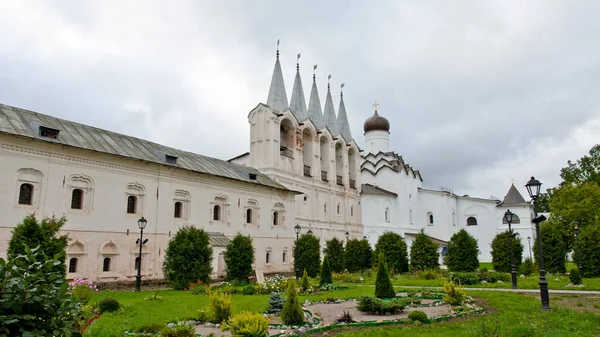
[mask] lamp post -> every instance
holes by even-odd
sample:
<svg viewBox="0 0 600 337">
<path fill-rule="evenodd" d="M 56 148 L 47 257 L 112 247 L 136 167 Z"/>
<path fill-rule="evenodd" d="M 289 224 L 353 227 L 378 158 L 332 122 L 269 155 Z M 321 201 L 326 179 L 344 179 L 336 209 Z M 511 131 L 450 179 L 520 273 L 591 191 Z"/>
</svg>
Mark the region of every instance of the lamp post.
<svg viewBox="0 0 600 337">
<path fill-rule="evenodd" d="M 577 221 L 573 221 L 574 232 L 576 240 L 577 258 L 577 262 L 580 275 L 582 278 L 584 277 L 583 272 L 580 255 L 580 249 L 578 241 L 579 229 L 579 222 Z"/>
<path fill-rule="evenodd" d="M 532 259 L 531 243 L 531 237 L 528 236 L 527 238 L 528 242 L 529 250 L 530 259 Z"/>
<path fill-rule="evenodd" d="M 143 217 L 141 217 L 138 221 L 138 226 L 140 230 L 139 249 L 139 254 L 138 258 L 139 262 L 138 267 L 136 278 L 136 282 L 135 289 L 136 293 L 141 291 L 141 277 L 142 255 L 142 247 L 144 243 L 143 240 L 143 231 L 145 228 L 147 224 L 147 220 Z"/>
<path fill-rule="evenodd" d="M 296 280 L 300 279 L 299 278 L 300 270 L 297 259 L 298 243 L 299 235 L 301 231 L 301 228 L 299 224 L 297 224 L 294 228 L 296 235 L 296 242 L 294 256 L 295 272 Z"/>
<path fill-rule="evenodd" d="M 350 234 L 347 230 L 345 233 L 345 236 L 348 244 L 348 241 Z"/>
<path fill-rule="evenodd" d="M 513 241 L 513 235 L 511 225 L 512 223 L 515 219 L 515 214 L 511 212 L 508 208 L 504 215 L 504 220 L 508 223 L 509 231 L 510 254 L 511 272 L 512 283 L 512 287 L 513 289 L 517 289 L 517 282 L 516 269 L 514 260 Z"/>
<path fill-rule="evenodd" d="M 532 176 L 525 186 L 529 194 L 533 201 L 533 209 L 534 217 L 532 221 L 535 225 L 538 245 L 539 263 L 539 272 L 540 276 L 539 280 L 541 301 L 542 305 L 541 310 L 550 310 L 549 301 L 548 283 L 545 275 L 546 273 L 544 269 L 543 258 L 542 244 L 540 230 L 540 223 L 547 219 L 544 215 L 537 216 L 537 199 L 539 196 L 542 183 L 537 180 Z"/>
</svg>

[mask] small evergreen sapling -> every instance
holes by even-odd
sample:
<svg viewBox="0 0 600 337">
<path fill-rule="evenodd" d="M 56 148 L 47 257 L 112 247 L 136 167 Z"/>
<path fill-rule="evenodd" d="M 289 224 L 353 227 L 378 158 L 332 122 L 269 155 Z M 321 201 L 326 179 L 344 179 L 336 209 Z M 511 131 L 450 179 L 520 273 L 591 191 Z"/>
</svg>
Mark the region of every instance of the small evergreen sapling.
<svg viewBox="0 0 600 337">
<path fill-rule="evenodd" d="M 321 286 L 325 284 L 329 284 L 333 283 L 331 271 L 329 261 L 328 255 L 325 255 L 324 260 L 322 264 L 320 278 L 320 286 Z"/>
<path fill-rule="evenodd" d="M 304 322 L 304 315 L 296 290 L 296 284 L 294 280 L 290 280 L 287 287 L 286 294 L 286 300 L 283 308 L 281 312 L 281 318 L 284 324 L 289 325 L 296 325 L 300 324 Z"/>
<path fill-rule="evenodd" d="M 305 269 L 303 275 L 301 282 L 301 287 L 303 292 L 305 292 L 309 290 L 310 288 L 310 283 L 308 275 Z"/>
<path fill-rule="evenodd" d="M 376 279 L 375 297 L 380 298 L 395 298 L 395 293 L 389 273 L 386 261 L 382 251 L 379 255 L 378 269 Z"/>
<path fill-rule="evenodd" d="M 572 268 L 569 275 L 569 278 L 571 282 L 571 284 L 576 285 L 580 285 L 582 281 L 582 279 L 579 271 L 578 268 Z"/>
</svg>

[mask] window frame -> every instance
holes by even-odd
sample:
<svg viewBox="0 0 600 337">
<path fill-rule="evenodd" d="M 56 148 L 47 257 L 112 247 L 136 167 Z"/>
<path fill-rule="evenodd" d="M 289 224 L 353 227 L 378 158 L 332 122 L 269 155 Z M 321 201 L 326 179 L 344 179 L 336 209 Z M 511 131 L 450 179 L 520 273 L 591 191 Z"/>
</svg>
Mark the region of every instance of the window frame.
<svg viewBox="0 0 600 337">
<path fill-rule="evenodd" d="M 183 217 L 183 203 L 180 201 L 176 201 L 174 204 L 174 218 L 177 219 L 182 219 Z"/>
<path fill-rule="evenodd" d="M 106 257 L 106 255 L 103 259 L 102 270 L 102 272 L 109 272 L 111 271 L 112 263 L 112 258 L 110 257 Z"/>
<path fill-rule="evenodd" d="M 127 198 L 126 213 L 132 215 L 139 214 L 138 211 L 138 196 L 134 195 L 128 195 Z M 130 211 L 130 207 L 134 208 Z M 133 204 L 131 204 L 131 202 L 133 199 Z"/>
<path fill-rule="evenodd" d="M 478 226 L 478 222 L 476 217 L 474 216 L 468 216 L 466 220 L 466 226 Z M 472 219 L 474 220 L 474 224 L 473 221 L 470 221 L 470 219 Z"/>
<path fill-rule="evenodd" d="M 71 257 L 69 258 L 68 273 L 74 274 L 77 273 L 79 258 L 75 257 Z"/>
<path fill-rule="evenodd" d="M 34 185 L 28 182 L 24 182 L 20 184 L 19 188 L 18 201 L 18 205 L 25 206 L 33 206 L 34 195 L 35 187 Z M 27 203 L 23 203 L 21 202 L 24 198 L 23 196 L 24 192 L 28 192 L 29 194 Z M 29 191 L 24 191 L 24 187 L 29 189 Z"/>
<path fill-rule="evenodd" d="M 70 209 L 72 210 L 76 210 L 80 211 L 84 209 L 84 198 L 85 194 L 83 190 L 80 188 L 73 188 L 71 191 L 71 202 Z M 76 200 L 75 199 L 75 193 L 78 193 L 79 195 L 78 205 L 75 204 Z M 80 206 L 78 207 L 73 207 L 75 206 Z"/>
</svg>

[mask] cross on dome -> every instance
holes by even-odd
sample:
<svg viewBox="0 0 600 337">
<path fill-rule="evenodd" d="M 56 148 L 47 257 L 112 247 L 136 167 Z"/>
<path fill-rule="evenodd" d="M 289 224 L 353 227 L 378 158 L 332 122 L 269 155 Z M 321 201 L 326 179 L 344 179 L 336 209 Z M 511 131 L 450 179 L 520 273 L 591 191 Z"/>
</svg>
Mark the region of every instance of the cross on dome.
<svg viewBox="0 0 600 337">
<path fill-rule="evenodd" d="M 379 111 L 378 110 L 378 107 L 379 105 L 375 99 L 375 101 L 373 105 L 375 112 Z"/>
</svg>

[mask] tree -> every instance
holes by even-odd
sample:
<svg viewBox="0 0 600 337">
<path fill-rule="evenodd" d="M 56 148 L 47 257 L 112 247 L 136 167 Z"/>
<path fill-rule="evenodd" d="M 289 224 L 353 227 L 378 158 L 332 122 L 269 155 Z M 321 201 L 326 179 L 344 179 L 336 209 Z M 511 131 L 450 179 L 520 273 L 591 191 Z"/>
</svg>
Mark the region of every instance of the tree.
<svg viewBox="0 0 600 337">
<path fill-rule="evenodd" d="M 179 290 L 184 289 L 194 282 L 201 281 L 207 284 L 210 280 L 210 275 L 212 271 L 212 248 L 209 244 L 209 238 L 207 234 L 204 230 L 189 226 L 184 226 L 178 230 L 174 237 L 170 240 L 167 248 L 165 251 L 165 258 L 163 264 L 163 272 L 167 281 L 169 281 L 174 289 Z"/>
<path fill-rule="evenodd" d="M 426 235 L 422 229 L 421 232 L 416 236 L 414 241 L 411 246 L 410 253 L 410 262 L 411 270 L 415 271 L 418 270 L 422 270 L 433 269 L 439 267 L 439 261 L 438 244 L 435 243 Z"/>
<path fill-rule="evenodd" d="M 345 267 L 348 271 L 353 272 L 358 271 L 363 269 L 363 248 L 359 240 L 355 238 L 348 240 L 345 249 Z"/>
<path fill-rule="evenodd" d="M 579 246 L 581 250 L 581 264 L 583 268 L 583 273 L 585 277 L 595 277 L 600 276 L 600 225 L 594 225 L 583 229 L 579 236 Z M 574 254 L 575 258 L 578 254 Z"/>
<path fill-rule="evenodd" d="M 407 246 L 403 238 L 399 234 L 391 232 L 386 232 L 380 236 L 375 247 L 375 252 L 376 256 L 383 252 L 390 268 L 394 272 L 398 273 L 408 271 L 407 250 Z"/>
<path fill-rule="evenodd" d="M 363 270 L 371 268 L 373 264 L 373 251 L 371 246 L 367 239 L 363 239 L 361 240 L 360 241 L 360 245 L 359 245 L 362 258 L 361 267 L 360 269 Z"/>
<path fill-rule="evenodd" d="M 509 231 L 505 231 L 496 235 L 491 244 L 492 265 L 495 271 L 504 272 L 511 272 L 510 234 Z M 516 270 L 518 271 L 522 261 L 523 251 L 523 246 L 518 238 L 513 237 L 513 249 L 515 265 Z"/>
<path fill-rule="evenodd" d="M 565 260 L 565 254 L 566 250 L 562 234 L 561 223 L 549 221 L 542 223 L 540 229 L 543 253 L 545 270 L 550 273 L 566 273 Z M 536 239 L 533 246 L 534 256 L 537 265 L 539 266 L 539 255 L 538 240 Z"/>
<path fill-rule="evenodd" d="M 304 322 L 304 313 L 301 306 L 296 289 L 296 283 L 294 280 L 290 280 L 287 287 L 286 292 L 286 300 L 282 310 L 280 316 L 284 324 L 289 325 L 296 325 L 300 324 Z"/>
<path fill-rule="evenodd" d="M 329 257 L 330 266 L 332 272 L 338 273 L 343 271 L 344 267 L 344 246 L 342 241 L 334 237 L 333 239 L 326 241 L 326 246 L 324 250 L 324 254 Z"/>
<path fill-rule="evenodd" d="M 247 280 L 249 276 L 251 276 L 253 272 L 252 265 L 254 261 L 254 251 L 251 236 L 245 236 L 239 233 L 238 233 L 227 246 L 224 254 L 224 258 L 226 265 L 226 274 L 228 280 L 236 280 L 240 281 Z"/>
<path fill-rule="evenodd" d="M 375 297 L 380 298 L 395 298 L 395 291 L 393 287 L 389 272 L 384 253 L 380 251 L 378 262 L 378 269 L 376 279 Z"/>
<path fill-rule="evenodd" d="M 39 247 L 38 252 L 35 256 L 41 259 L 50 258 L 56 258 L 60 263 L 55 265 L 55 270 L 64 278 L 66 275 L 66 268 L 65 264 L 66 256 L 66 250 L 68 239 L 66 235 L 59 236 L 59 232 L 66 222 L 65 216 L 59 219 L 53 218 L 44 218 L 39 224 L 34 214 L 25 216 L 23 222 L 19 224 L 13 229 L 11 238 L 8 245 L 7 254 L 7 258 L 9 261 L 16 258 L 18 255 L 22 255 L 26 253 L 27 247 L 32 248 Z M 43 262 L 46 260 L 41 260 L 38 262 Z"/>
<path fill-rule="evenodd" d="M 561 169 L 560 175 L 563 180 L 560 185 L 561 187 L 567 185 L 582 185 L 586 183 L 595 183 L 596 185 L 600 185 L 600 144 L 599 144 L 592 147 L 589 152 L 589 155 L 585 155 L 574 163 L 569 160 L 567 163 L 567 167 Z"/>
<path fill-rule="evenodd" d="M 312 234 L 302 234 L 299 239 L 295 248 L 295 257 L 294 266 L 300 270 L 305 270 L 310 277 L 316 277 L 319 275 L 320 267 L 320 248 L 319 239 Z"/>
<path fill-rule="evenodd" d="M 321 269 L 320 278 L 320 285 L 329 284 L 333 283 L 329 259 L 328 255 L 325 255 L 322 265 Z"/>
<path fill-rule="evenodd" d="M 550 199 L 554 189 L 550 188 L 552 189 L 547 189 L 547 193 L 541 193 L 536 201 L 537 211 L 539 213 L 547 213 L 551 212 L 550 203 Z"/>
<path fill-rule="evenodd" d="M 479 266 L 478 253 L 479 253 L 477 240 L 464 229 L 463 229 L 453 235 L 448 243 L 447 252 L 445 259 L 445 263 L 450 271 L 459 272 L 471 272 L 476 270 Z"/>
</svg>

